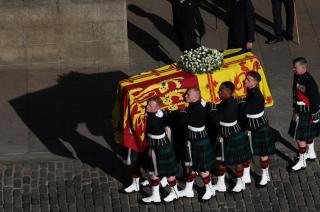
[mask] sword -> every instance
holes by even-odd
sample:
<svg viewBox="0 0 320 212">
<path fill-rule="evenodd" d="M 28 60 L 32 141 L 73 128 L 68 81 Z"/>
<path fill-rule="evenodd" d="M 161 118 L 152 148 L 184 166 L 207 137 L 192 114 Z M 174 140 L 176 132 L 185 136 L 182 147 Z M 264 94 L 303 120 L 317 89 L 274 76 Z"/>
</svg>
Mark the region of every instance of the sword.
<svg viewBox="0 0 320 212">
<path fill-rule="evenodd" d="M 296 134 L 299 122 L 299 116 L 295 111 L 293 115 L 293 120 L 294 120 L 296 125 L 295 126 L 294 139 L 296 142 Z"/>
<path fill-rule="evenodd" d="M 171 59 L 171 55 L 169 51 L 162 45 L 160 43 L 158 44 L 160 48 L 160 49 L 164 51 L 164 54 L 165 52 L 170 59 Z"/>
<path fill-rule="evenodd" d="M 253 149 L 252 138 L 252 132 L 250 131 L 246 131 L 246 135 L 248 136 L 249 140 L 250 147 L 252 155 L 254 153 Z"/>
<path fill-rule="evenodd" d="M 172 143 L 172 139 L 171 128 L 168 126 L 166 126 L 165 129 L 165 131 L 170 142 Z"/>
<path fill-rule="evenodd" d="M 131 158 L 131 151 L 132 151 L 130 147 L 128 150 L 127 158 L 123 160 L 124 164 L 129 166 L 132 165 Z"/>
<path fill-rule="evenodd" d="M 154 171 L 153 169 L 153 173 L 151 170 L 150 174 L 153 175 L 158 176 L 157 162 L 156 155 L 154 149 L 149 149 L 150 152 L 149 153 L 151 157 L 153 165 Z"/>
<path fill-rule="evenodd" d="M 222 154 L 221 155 L 221 161 L 224 161 L 224 141 L 223 137 L 219 137 L 218 140 L 218 142 L 220 142 Z"/>
<path fill-rule="evenodd" d="M 300 44 L 300 35 L 299 31 L 298 20 L 297 16 L 296 7 L 295 0 L 293 0 L 294 9 L 293 7 L 294 11 L 294 16 L 296 28 L 297 34 L 297 42 L 299 46 Z"/>
</svg>

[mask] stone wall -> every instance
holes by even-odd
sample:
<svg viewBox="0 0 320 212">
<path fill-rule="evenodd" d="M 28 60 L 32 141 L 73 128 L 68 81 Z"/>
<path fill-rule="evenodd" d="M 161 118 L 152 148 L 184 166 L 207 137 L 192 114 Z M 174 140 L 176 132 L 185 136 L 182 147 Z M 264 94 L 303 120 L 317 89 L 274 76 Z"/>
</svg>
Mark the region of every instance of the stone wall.
<svg viewBox="0 0 320 212">
<path fill-rule="evenodd" d="M 1 49 L 0 56 L 0 65 L 19 65 L 23 64 L 32 70 L 35 66 L 47 64 L 51 67 L 57 64 L 63 69 L 67 69 L 71 66 L 78 67 L 95 67 L 100 66 L 108 68 L 113 68 L 126 67 L 128 59 L 125 0 L 9 0 L 11 1 L 0 0 L 0 45 Z"/>
<path fill-rule="evenodd" d="M 32 153 L 41 153 L 50 152 L 62 156 L 70 156 L 70 152 L 74 153 L 77 145 L 82 146 L 81 150 L 95 152 L 99 149 L 105 151 L 101 146 L 108 146 L 107 141 L 112 139 L 106 130 L 110 129 L 110 116 L 114 100 L 117 82 L 124 77 L 128 67 L 128 52 L 126 0 L 0 0 L 0 123 L 0 154 L 28 155 Z"/>
</svg>

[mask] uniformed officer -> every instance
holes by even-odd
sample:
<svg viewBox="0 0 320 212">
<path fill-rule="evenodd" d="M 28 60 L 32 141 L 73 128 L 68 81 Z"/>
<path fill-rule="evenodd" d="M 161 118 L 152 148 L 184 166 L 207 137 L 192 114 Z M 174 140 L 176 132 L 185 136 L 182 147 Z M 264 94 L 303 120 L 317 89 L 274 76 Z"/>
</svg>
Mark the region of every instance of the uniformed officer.
<svg viewBox="0 0 320 212">
<path fill-rule="evenodd" d="M 274 29 L 275 37 L 265 43 L 270 44 L 279 42 L 283 41 L 283 37 L 284 36 L 286 40 L 290 41 L 293 40 L 293 35 L 294 15 L 294 5 L 293 0 L 271 0 L 272 2 L 272 7 L 274 23 Z M 285 34 L 283 35 L 282 30 L 282 17 L 281 15 L 282 3 L 284 4 L 286 15 L 286 27 Z"/>
<path fill-rule="evenodd" d="M 304 57 L 299 57 L 293 60 L 293 70 L 295 71 L 293 83 L 293 118 L 290 125 L 289 134 L 296 140 L 298 144 L 299 158 L 298 162 L 292 167 L 292 171 L 296 171 L 306 168 L 306 159 L 315 159 L 316 157 L 313 140 L 319 136 L 320 110 L 320 98 L 317 83 L 307 70 L 307 61 Z"/>
<path fill-rule="evenodd" d="M 251 0 L 232 0 L 230 7 L 229 16 L 229 23 L 228 44 L 228 48 L 242 48 L 251 49 L 255 38 L 254 34 L 255 28 L 255 19 L 254 8 L 252 4 Z"/>
<path fill-rule="evenodd" d="M 205 29 L 202 17 L 198 7 L 199 5 L 199 0 L 171 0 L 172 5 L 173 21 L 174 29 L 176 34 L 178 38 L 179 46 L 180 50 L 183 51 L 193 49 L 199 47 L 199 45 L 197 42 L 197 37 L 202 37 L 205 32 Z"/>
</svg>

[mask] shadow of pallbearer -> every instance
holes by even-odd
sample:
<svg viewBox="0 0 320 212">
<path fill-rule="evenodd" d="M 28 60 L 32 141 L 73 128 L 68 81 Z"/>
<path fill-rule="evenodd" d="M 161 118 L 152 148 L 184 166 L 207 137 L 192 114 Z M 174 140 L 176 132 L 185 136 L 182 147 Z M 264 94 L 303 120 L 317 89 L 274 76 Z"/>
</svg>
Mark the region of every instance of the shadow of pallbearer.
<svg viewBox="0 0 320 212">
<path fill-rule="evenodd" d="M 13 99 L 9 101 L 16 112 L 30 130 L 49 151 L 56 155 L 68 158 L 76 158 L 93 167 L 98 167 L 104 170 L 108 174 L 122 182 L 126 182 L 126 176 L 127 168 L 117 156 L 117 151 L 121 148 L 114 143 L 112 120 L 111 118 L 113 106 L 116 98 L 116 90 L 118 82 L 128 76 L 120 71 L 114 71 L 112 72 L 88 74 L 72 72 L 57 77 L 57 85 L 22 96 Z M 110 148 L 108 148 L 95 142 L 91 137 L 98 136 L 104 138 Z M 79 126 L 84 126 L 87 130 L 81 130 Z"/>
</svg>

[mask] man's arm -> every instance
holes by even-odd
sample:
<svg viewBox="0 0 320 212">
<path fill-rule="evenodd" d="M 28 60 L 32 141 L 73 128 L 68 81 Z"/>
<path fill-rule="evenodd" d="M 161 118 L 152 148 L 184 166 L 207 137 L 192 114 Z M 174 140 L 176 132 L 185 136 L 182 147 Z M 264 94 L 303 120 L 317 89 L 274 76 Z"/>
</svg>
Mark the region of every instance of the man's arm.
<svg viewBox="0 0 320 212">
<path fill-rule="evenodd" d="M 253 43 L 255 39 L 255 15 L 254 8 L 252 4 L 251 0 L 246 0 L 245 3 L 246 4 L 245 6 L 246 12 L 245 10 L 246 15 L 245 13 L 247 28 L 247 37 L 246 39 L 247 43 Z"/>
</svg>

